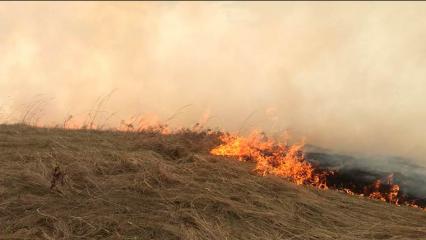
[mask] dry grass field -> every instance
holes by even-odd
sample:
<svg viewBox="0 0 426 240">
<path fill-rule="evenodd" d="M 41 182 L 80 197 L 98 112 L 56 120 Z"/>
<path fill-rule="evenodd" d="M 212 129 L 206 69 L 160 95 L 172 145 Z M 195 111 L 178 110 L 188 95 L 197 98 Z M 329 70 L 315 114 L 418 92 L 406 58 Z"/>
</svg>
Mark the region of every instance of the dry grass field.
<svg viewBox="0 0 426 240">
<path fill-rule="evenodd" d="M 305 186 L 297 186 L 277 177 L 270 176 L 264 177 L 252 173 L 253 164 L 239 162 L 234 159 L 209 155 L 209 150 L 218 144 L 218 139 L 214 134 L 196 133 L 188 131 L 167 135 L 147 131 L 138 133 L 110 131 L 74 130 L 35 128 L 22 125 L 0 125 L 0 239 L 211 239 L 215 240 L 234 239 L 426 239 L 426 212 L 417 209 L 395 205 L 329 190 L 320 190 Z"/>
</svg>

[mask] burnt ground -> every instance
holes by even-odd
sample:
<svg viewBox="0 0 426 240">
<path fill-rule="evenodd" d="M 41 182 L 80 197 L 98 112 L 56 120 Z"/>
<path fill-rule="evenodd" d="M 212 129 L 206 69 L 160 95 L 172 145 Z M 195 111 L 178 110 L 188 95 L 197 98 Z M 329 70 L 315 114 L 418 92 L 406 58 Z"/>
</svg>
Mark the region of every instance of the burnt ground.
<svg viewBox="0 0 426 240">
<path fill-rule="evenodd" d="M 388 192 L 394 183 L 401 187 L 398 194 L 399 204 L 415 204 L 426 209 L 426 168 L 422 166 L 415 164 L 412 160 L 389 156 L 385 157 L 371 156 L 372 157 L 353 156 L 331 153 L 331 151 L 321 151 L 317 152 L 308 150 L 306 154 L 307 159 L 318 169 L 331 170 L 335 173 L 326 177 L 328 186 L 335 189 L 349 189 L 355 193 L 368 195 L 368 191 L 378 179 L 381 183 L 380 190 L 384 193 Z"/>
</svg>

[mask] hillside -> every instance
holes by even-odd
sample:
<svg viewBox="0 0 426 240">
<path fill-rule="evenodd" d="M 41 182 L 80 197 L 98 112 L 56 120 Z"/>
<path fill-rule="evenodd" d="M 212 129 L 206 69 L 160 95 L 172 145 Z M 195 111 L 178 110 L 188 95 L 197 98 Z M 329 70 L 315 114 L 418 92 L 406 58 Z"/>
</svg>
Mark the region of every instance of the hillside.
<svg viewBox="0 0 426 240">
<path fill-rule="evenodd" d="M 426 239 L 426 213 L 418 209 L 390 204 L 357 196 L 350 196 L 336 191 L 320 190 L 305 186 L 297 186 L 278 177 L 270 176 L 263 177 L 252 173 L 252 163 L 235 161 L 231 158 L 212 156 L 209 151 L 220 143 L 216 136 L 186 131 L 177 134 L 163 135 L 155 132 L 133 133 L 106 131 L 51 129 L 35 128 L 19 125 L 0 125 L 0 239 L 215 239 L 219 240 L 226 239 Z"/>
</svg>

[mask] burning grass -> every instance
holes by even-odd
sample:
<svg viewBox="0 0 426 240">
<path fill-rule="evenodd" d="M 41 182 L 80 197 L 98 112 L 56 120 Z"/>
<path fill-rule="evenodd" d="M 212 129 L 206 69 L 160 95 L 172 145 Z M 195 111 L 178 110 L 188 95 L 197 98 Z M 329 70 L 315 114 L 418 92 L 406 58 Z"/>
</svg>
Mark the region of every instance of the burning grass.
<svg viewBox="0 0 426 240">
<path fill-rule="evenodd" d="M 310 185 L 320 189 L 329 189 L 329 188 L 353 195 L 358 195 L 391 203 L 398 205 L 402 204 L 418 208 L 422 208 L 426 210 L 426 203 L 420 199 L 408 196 L 402 192 L 399 185 L 393 183 L 393 174 L 389 175 L 386 180 L 376 179 L 369 183 L 364 183 L 364 185 L 354 184 L 355 178 L 350 182 L 338 181 L 341 174 L 338 170 L 325 169 L 318 166 L 314 166 L 304 157 L 303 148 L 303 144 L 286 145 L 272 140 L 256 131 L 246 137 L 229 134 L 225 134 L 220 137 L 222 144 L 209 152 L 215 155 L 236 157 L 241 161 L 253 161 L 256 165 L 254 170 L 262 176 L 271 175 L 282 177 L 298 185 Z"/>
<path fill-rule="evenodd" d="M 318 190 L 317 171 L 314 164 L 306 162 L 299 146 L 281 146 L 278 151 L 268 152 L 269 146 L 276 150 L 277 144 L 258 135 L 249 141 L 241 137 L 239 145 L 247 147 L 261 142 L 259 149 L 242 149 L 239 155 L 233 155 L 231 150 L 222 149 L 220 155 L 233 156 L 244 162 L 233 161 L 226 157 L 211 155 L 210 151 L 226 143 L 227 136 L 215 131 L 184 129 L 164 134 L 154 128 L 140 131 L 96 131 L 87 129 L 71 130 L 52 128 L 35 128 L 22 125 L 0 125 L 0 223 L 0 239 L 422 239 L 426 234 L 426 214 L 422 211 L 404 206 L 399 207 L 357 196 L 349 196 L 336 191 Z M 285 158 L 291 157 L 300 162 L 296 167 L 284 166 L 273 169 L 286 161 L 271 161 L 271 156 Z M 259 164 L 252 160 L 259 153 L 265 160 Z M 289 177 L 294 173 L 300 173 L 299 177 Z M 306 188 L 295 184 L 308 184 Z"/>
<path fill-rule="evenodd" d="M 289 146 L 277 143 L 267 138 L 263 135 L 256 131 L 245 137 L 237 136 L 229 134 L 223 134 L 220 138 L 223 143 L 209 152 L 215 155 L 238 157 L 239 161 L 254 161 L 256 164 L 255 171 L 264 176 L 269 174 L 283 177 L 298 185 L 305 184 L 313 185 L 322 188 L 327 188 L 323 181 L 323 177 L 319 174 L 314 173 L 314 169 L 312 165 L 306 161 L 304 159 L 302 148 L 304 144 L 297 144 Z"/>
</svg>

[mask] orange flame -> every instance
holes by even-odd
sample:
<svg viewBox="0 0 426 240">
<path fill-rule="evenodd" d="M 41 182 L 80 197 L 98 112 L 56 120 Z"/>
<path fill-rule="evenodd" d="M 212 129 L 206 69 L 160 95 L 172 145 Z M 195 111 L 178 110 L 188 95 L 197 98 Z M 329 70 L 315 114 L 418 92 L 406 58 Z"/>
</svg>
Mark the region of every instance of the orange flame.
<svg viewBox="0 0 426 240">
<path fill-rule="evenodd" d="M 393 174 L 391 174 L 391 175 L 387 177 L 387 184 L 390 188 L 386 191 L 381 190 L 382 185 L 382 181 L 380 180 L 376 180 L 370 187 L 370 193 L 368 194 L 367 194 L 369 198 L 373 199 L 377 199 L 383 201 L 385 201 L 399 205 L 398 202 L 399 202 L 398 195 L 400 188 L 400 186 L 396 184 L 393 184 Z M 369 190 L 365 190 L 368 192 Z"/>
<path fill-rule="evenodd" d="M 315 169 L 313 165 L 305 159 L 303 151 L 304 143 L 291 145 L 279 143 L 273 140 L 269 139 L 262 133 L 254 130 L 248 137 L 244 137 L 227 133 L 223 134 L 220 138 L 222 144 L 210 151 L 211 154 L 222 156 L 235 157 L 240 161 L 251 161 L 256 163 L 254 171 L 263 176 L 268 175 L 273 175 L 285 178 L 298 185 L 310 185 L 322 189 L 327 189 L 331 188 L 350 195 L 356 195 L 365 196 L 371 199 L 375 199 L 399 205 L 400 199 L 400 186 L 393 183 L 393 174 L 387 177 L 386 182 L 377 179 L 372 185 L 364 187 L 364 193 L 357 192 L 356 189 L 352 189 L 335 185 L 327 186 L 327 177 L 332 176 L 339 173 L 328 170 L 320 169 Z M 420 208 L 423 208 L 411 202 L 405 201 L 404 205 Z"/>
<path fill-rule="evenodd" d="M 297 144 L 289 146 L 279 143 L 267 138 L 262 134 L 257 131 L 253 131 L 248 137 L 244 137 L 228 134 L 221 136 L 221 140 L 223 144 L 211 150 L 211 154 L 223 156 L 232 156 L 237 157 L 241 161 L 254 161 L 256 164 L 255 171 L 264 176 L 269 174 L 283 177 L 298 185 L 305 184 L 313 185 L 323 189 L 327 187 L 323 179 L 325 178 L 320 174 L 315 173 L 312 165 L 304 159 L 303 148 L 304 144 Z"/>
<path fill-rule="evenodd" d="M 285 143 L 278 142 L 266 137 L 265 134 L 258 131 L 253 131 L 248 137 L 244 137 L 220 131 L 215 133 L 221 133 L 220 138 L 222 144 L 210 151 L 211 154 L 222 156 L 235 157 L 240 161 L 251 161 L 256 164 L 254 171 L 263 176 L 268 175 L 273 175 L 282 177 L 298 185 L 310 185 L 320 189 L 333 189 L 351 195 L 365 196 L 371 199 L 375 199 L 399 205 L 401 204 L 421 209 L 426 211 L 426 209 L 423 205 L 419 206 L 415 201 L 408 201 L 400 196 L 400 186 L 393 183 L 393 174 L 387 177 L 386 182 L 377 179 L 373 184 L 365 186 L 362 192 L 355 188 L 336 185 L 331 181 L 327 185 L 327 180 L 334 176 L 338 176 L 338 172 L 322 169 L 317 169 L 309 162 L 305 158 L 303 150 L 304 143 L 289 145 L 287 141 L 289 137 L 287 132 L 285 132 L 284 139 Z M 120 125 L 112 130 L 135 132 L 154 132 L 166 135 L 168 134 L 179 133 L 179 129 L 170 127 L 166 124 L 162 124 L 160 118 L 152 113 L 144 116 L 135 116 L 126 120 L 122 120 Z M 65 129 L 99 129 L 103 129 L 103 125 L 98 126 L 94 121 L 90 121 L 86 118 L 82 117 L 76 117 L 71 115 L 64 121 L 62 126 L 56 125 Z M 211 133 L 209 129 L 202 128 L 211 116 L 207 112 L 192 129 L 186 129 L 196 133 L 202 132 Z M 36 126 L 43 126 L 38 122 Z M 180 130 L 184 131 L 185 127 Z"/>
</svg>

